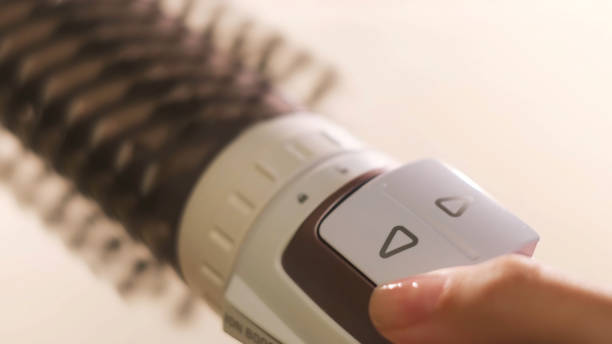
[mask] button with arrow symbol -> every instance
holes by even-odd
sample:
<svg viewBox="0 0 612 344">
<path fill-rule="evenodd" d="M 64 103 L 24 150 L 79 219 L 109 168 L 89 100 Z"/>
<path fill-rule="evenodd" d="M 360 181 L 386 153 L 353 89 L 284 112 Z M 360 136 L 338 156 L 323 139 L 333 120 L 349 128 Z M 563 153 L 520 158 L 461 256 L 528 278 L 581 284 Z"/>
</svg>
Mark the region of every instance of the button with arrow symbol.
<svg viewBox="0 0 612 344">
<path fill-rule="evenodd" d="M 392 228 L 392 229 L 379 252 L 380 257 L 384 259 L 388 258 L 406 250 L 415 246 L 418 244 L 418 237 L 411 232 L 403 226 L 396 226 Z"/>
<path fill-rule="evenodd" d="M 447 214 L 452 217 L 459 217 L 467 210 L 469 206 L 474 200 L 470 197 L 443 197 L 445 198 L 440 198 L 435 201 L 436 206 Z"/>
</svg>

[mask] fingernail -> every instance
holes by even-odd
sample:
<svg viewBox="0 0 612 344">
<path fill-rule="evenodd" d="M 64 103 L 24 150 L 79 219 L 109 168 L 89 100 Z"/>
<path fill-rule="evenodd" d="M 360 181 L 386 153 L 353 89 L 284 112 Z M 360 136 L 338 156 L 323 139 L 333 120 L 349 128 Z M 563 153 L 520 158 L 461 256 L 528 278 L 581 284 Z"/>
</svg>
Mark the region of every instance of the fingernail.
<svg viewBox="0 0 612 344">
<path fill-rule="evenodd" d="M 404 280 L 384 285 L 375 289 L 370 301 L 370 316 L 372 321 L 379 331 L 388 331 L 408 327 L 422 321 L 426 321 L 434 310 L 443 291 L 447 279 L 447 275 L 437 273 L 417 276 Z"/>
</svg>

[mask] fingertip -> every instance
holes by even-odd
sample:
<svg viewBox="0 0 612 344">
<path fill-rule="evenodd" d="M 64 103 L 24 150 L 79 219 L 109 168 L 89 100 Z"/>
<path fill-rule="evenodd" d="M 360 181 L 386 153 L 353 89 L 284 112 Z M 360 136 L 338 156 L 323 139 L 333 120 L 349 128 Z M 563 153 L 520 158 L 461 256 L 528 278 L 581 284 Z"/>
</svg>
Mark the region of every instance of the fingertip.
<svg viewBox="0 0 612 344">
<path fill-rule="evenodd" d="M 370 300 L 370 317 L 375 327 L 384 335 L 388 338 L 399 330 L 402 331 L 415 325 L 426 321 L 434 311 L 442 293 L 448 277 L 444 274 L 427 274 L 413 277 L 403 280 L 383 285 L 375 289 Z"/>
</svg>

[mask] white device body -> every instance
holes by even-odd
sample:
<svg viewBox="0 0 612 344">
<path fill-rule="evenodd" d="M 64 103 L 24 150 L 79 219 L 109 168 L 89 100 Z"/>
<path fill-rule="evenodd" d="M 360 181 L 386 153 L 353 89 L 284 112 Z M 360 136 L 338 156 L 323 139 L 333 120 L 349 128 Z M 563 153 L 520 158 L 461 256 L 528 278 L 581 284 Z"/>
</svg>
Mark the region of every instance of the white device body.
<svg viewBox="0 0 612 344">
<path fill-rule="evenodd" d="M 221 153 L 200 179 L 185 209 L 179 233 L 179 262 L 185 279 L 192 289 L 223 311 L 226 331 L 245 343 L 355 343 L 371 337 L 353 331 L 341 308 L 351 309 L 350 297 L 336 304 L 321 293 L 329 282 L 330 293 L 336 283 L 318 275 L 315 266 L 304 260 L 304 278 L 299 278 L 302 269 L 288 258 L 288 250 L 302 247 L 297 237 L 313 229 L 305 229 L 305 223 L 316 223 L 316 237 L 339 269 L 355 269 L 351 273 L 361 286 L 370 283 L 371 287 L 395 279 L 440 268 L 475 263 L 507 253 L 531 254 L 538 240 L 537 234 L 517 218 L 503 209 L 469 179 L 448 167 L 431 160 L 421 161 L 398 168 L 399 164 L 390 157 L 367 148 L 343 130 L 324 119 L 310 114 L 297 114 L 257 125 L 245 132 Z M 378 175 L 363 182 L 337 200 L 332 207 L 313 222 L 313 213 L 338 190 L 357 178 L 376 170 Z M 362 322 L 366 314 L 358 314 Z M 363 294 L 358 302 L 364 305 Z"/>
</svg>

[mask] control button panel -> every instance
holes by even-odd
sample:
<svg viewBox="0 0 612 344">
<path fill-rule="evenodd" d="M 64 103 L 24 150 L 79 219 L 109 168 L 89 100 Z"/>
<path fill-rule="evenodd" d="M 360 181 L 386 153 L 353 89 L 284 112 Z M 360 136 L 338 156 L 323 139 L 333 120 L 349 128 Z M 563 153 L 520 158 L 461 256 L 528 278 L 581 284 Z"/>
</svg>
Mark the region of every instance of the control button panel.
<svg viewBox="0 0 612 344">
<path fill-rule="evenodd" d="M 477 263 L 506 253 L 522 253 L 530 255 L 539 239 L 537 233 L 515 216 L 501 207 L 468 178 L 439 162 L 432 160 L 422 160 L 396 169 L 373 179 L 346 199 L 324 219 L 319 228 L 320 237 L 372 281 L 377 284 L 446 267 Z"/>
</svg>

